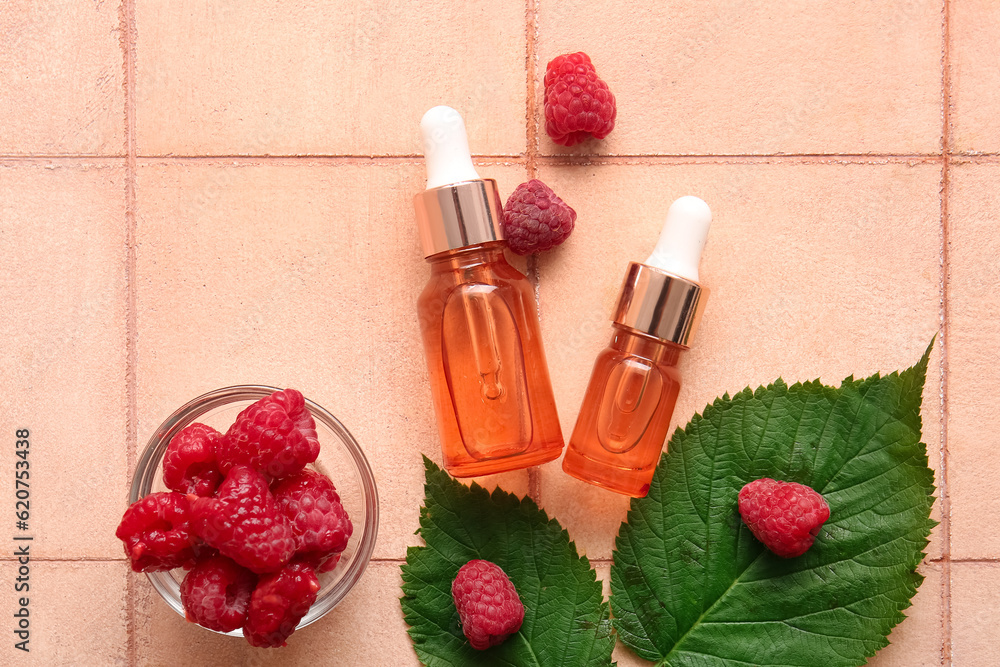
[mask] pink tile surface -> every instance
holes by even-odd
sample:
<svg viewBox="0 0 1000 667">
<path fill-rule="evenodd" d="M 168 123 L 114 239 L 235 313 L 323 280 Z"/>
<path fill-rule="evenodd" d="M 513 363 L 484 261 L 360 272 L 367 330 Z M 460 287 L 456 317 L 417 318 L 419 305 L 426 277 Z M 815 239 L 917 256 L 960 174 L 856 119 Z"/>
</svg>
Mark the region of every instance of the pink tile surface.
<svg viewBox="0 0 1000 667">
<path fill-rule="evenodd" d="M 586 50 L 618 100 L 619 118 L 614 132 L 603 142 L 588 142 L 568 152 L 578 153 L 646 154 L 909 153 L 938 151 L 940 142 L 941 2 L 937 0 L 896 0 L 864 3 L 863 11 L 856 5 L 834 2 L 760 4 L 746 1 L 717 0 L 681 4 L 570 1 L 539 3 L 537 50 L 540 83 L 547 62 L 558 54 Z M 540 146 L 542 153 L 567 152 L 543 136 Z"/>
<path fill-rule="evenodd" d="M 953 643 L 952 654 L 953 664 L 974 667 L 986 667 L 996 664 L 996 644 L 998 637 L 997 627 L 1000 622 L 1000 566 L 995 562 L 985 563 L 955 563 L 952 567 L 952 629 Z"/>
<path fill-rule="evenodd" d="M 954 45 L 951 54 L 951 116 L 954 147 L 959 151 L 978 153 L 1000 153 L 1000 128 L 996 122 L 1000 107 L 1000 90 L 996 84 L 1000 73 L 1000 59 L 995 46 L 1000 38 L 1000 5 L 990 0 L 957 0 L 951 3 L 951 36 Z"/>
<path fill-rule="evenodd" d="M 1000 444 L 1000 417 L 991 398 L 1000 379 L 996 361 L 1000 342 L 1000 296 L 996 293 L 1000 279 L 1000 231 L 996 223 L 1000 210 L 1000 199 L 995 188 L 1000 172 L 999 164 L 960 164 L 953 167 L 949 203 L 951 215 L 948 286 L 950 297 L 949 340 L 948 429 L 952 517 L 952 553 L 957 558 L 1000 558 L 1000 537 L 993 531 L 983 531 L 983 525 L 1000 525 L 1000 501 L 992 491 L 997 489 L 1000 466 L 994 453 Z"/>
<path fill-rule="evenodd" d="M 426 109 L 443 102 L 465 111 L 476 152 L 491 154 L 522 153 L 524 140 L 525 54 L 524 7 L 513 3 L 468 2 L 390 3 L 316 3 L 299 0 L 279 6 L 260 1 L 222 6 L 208 0 L 154 1 L 136 3 L 138 36 L 137 127 L 140 155 L 269 154 L 379 155 L 420 153 L 422 147 L 412 127 Z"/>
<path fill-rule="evenodd" d="M 503 196 L 531 175 L 543 178 L 580 213 L 576 232 L 561 249 L 535 258 L 513 260 L 535 283 L 545 345 L 564 434 L 571 432 L 595 356 L 610 337 L 608 319 L 627 261 L 647 256 L 671 199 L 697 193 L 712 205 L 716 219 L 701 269 L 711 294 L 701 330 L 681 364 L 684 383 L 672 423 L 678 427 L 718 395 L 774 380 L 831 382 L 910 366 L 937 332 L 924 398 L 924 437 L 938 486 L 934 531 L 915 603 L 872 666 L 994 665 L 1000 557 L 994 395 L 1000 318 L 997 216 L 1000 10 L 989 0 L 931 0 L 654 3 L 568 2 L 283 3 L 140 0 L 40 3 L 13 0 L 0 7 L 0 354 L 1 433 L 30 428 L 33 635 L 30 656 L 0 644 L 0 664 L 53 665 L 417 665 L 399 608 L 399 566 L 415 536 L 423 479 L 420 454 L 441 460 L 414 304 L 429 274 L 418 250 L 411 197 L 424 186 L 417 123 L 425 108 L 446 102 L 463 112 L 482 175 L 498 178 Z M 338 416 L 362 444 L 378 479 L 382 514 L 374 562 L 341 608 L 298 634 L 283 651 L 261 651 L 190 625 L 164 605 L 142 575 L 129 573 L 114 531 L 123 511 L 138 451 L 169 412 L 205 391 L 237 382 L 294 386 Z M 564 151 L 540 129 L 543 69 L 553 55 L 586 50 L 618 98 L 618 126 L 608 138 Z M 614 538 L 629 501 L 566 477 L 557 463 L 477 481 L 532 497 L 560 521 L 606 582 Z M 614 655 L 623 667 L 644 664 L 620 645 Z M 12 580 L 15 562 L 0 554 L 0 582 Z M 13 498 L 13 476 L 0 473 L 0 498 Z M 17 599 L 10 593 L 0 599 L 11 614 Z"/>
<path fill-rule="evenodd" d="M 252 667 L 267 665 L 339 664 L 348 665 L 419 665 L 404 627 L 401 608 L 398 599 L 401 582 L 398 562 L 372 562 L 359 584 L 337 608 L 311 625 L 296 632 L 282 650 L 260 649 L 249 646 L 244 639 L 219 635 L 187 622 L 158 599 L 156 591 L 143 581 L 138 588 L 137 665 L 184 665 L 195 666 L 237 665 Z"/>
<path fill-rule="evenodd" d="M 122 54 L 119 44 L 119 5 L 112 2 L 76 2 L 72 0 L 38 3 L 22 0 L 11 0 L 0 8 L 0 155 L 32 154 L 121 155 L 124 149 L 124 100 Z"/>
<path fill-rule="evenodd" d="M 128 623 L 126 599 L 126 578 L 131 575 L 125 562 L 69 562 L 35 561 L 30 564 L 29 591 L 14 594 L 13 589 L 2 604 L 5 619 L 12 619 L 20 610 L 20 597 L 26 595 L 28 603 L 29 634 L 26 653 L 13 646 L 22 639 L 13 635 L 13 622 L 9 621 L 8 639 L 0 649 L 0 663 L 7 665 L 28 665 L 34 667 L 72 667 L 80 665 L 105 665 L 112 667 L 128 665 Z M 5 581 L 15 582 L 20 565 L 6 561 L 0 563 L 0 576 Z M 75 604 L 66 604 L 67 599 L 73 600 Z"/>
<path fill-rule="evenodd" d="M 0 328 L 5 335 L 0 391 L 6 402 L 0 421 L 4 433 L 13 436 L 16 429 L 28 428 L 29 522 L 27 533 L 36 537 L 34 554 L 50 558 L 123 557 L 122 548 L 113 533 L 122 515 L 127 475 L 126 445 L 125 284 L 124 165 L 120 162 L 0 163 L 0 238 L 3 244 L 4 266 L 0 280 Z M 0 493 L 15 502 L 14 472 L 0 476 Z M 87 507 L 88 522 L 81 522 L 75 508 Z M 13 472 L 15 461 L 13 447 L 7 462 Z M 113 498 L 113 502 L 99 502 L 100 497 Z"/>
</svg>

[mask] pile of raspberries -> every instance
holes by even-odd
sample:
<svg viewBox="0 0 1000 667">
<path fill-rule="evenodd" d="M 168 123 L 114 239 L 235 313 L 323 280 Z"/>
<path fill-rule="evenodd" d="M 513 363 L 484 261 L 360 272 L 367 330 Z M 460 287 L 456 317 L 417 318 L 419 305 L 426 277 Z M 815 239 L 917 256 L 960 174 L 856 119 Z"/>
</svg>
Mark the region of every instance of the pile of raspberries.
<svg viewBox="0 0 1000 667">
<path fill-rule="evenodd" d="M 204 424 L 192 423 L 173 437 L 163 456 L 163 481 L 173 491 L 152 493 L 133 504 L 126 511 L 116 532 L 135 572 L 167 571 L 178 567 L 188 569 L 180 588 L 187 619 L 219 633 L 241 629 L 249 644 L 259 647 L 282 647 L 316 599 L 320 586 L 316 575 L 334 569 L 352 534 L 353 526 L 330 479 L 306 466 L 316 460 L 320 448 L 314 421 L 300 392 L 285 388 L 243 409 L 225 435 Z"/>
</svg>

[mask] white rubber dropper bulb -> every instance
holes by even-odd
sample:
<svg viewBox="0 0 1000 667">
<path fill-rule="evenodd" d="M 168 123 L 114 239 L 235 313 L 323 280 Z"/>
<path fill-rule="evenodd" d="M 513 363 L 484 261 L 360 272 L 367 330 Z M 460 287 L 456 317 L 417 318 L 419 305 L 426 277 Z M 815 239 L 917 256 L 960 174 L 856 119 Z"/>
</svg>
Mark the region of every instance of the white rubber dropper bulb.
<svg viewBox="0 0 1000 667">
<path fill-rule="evenodd" d="M 706 202 L 696 196 L 684 196 L 674 201 L 670 207 L 660 236 L 654 251 L 644 263 L 648 265 L 696 283 L 700 280 L 698 272 L 701 255 L 707 239 L 712 217 L 711 211 Z"/>
<path fill-rule="evenodd" d="M 460 182 L 480 179 L 472 162 L 465 125 L 461 115 L 453 108 L 446 106 L 436 106 L 427 111 L 422 118 L 420 125 L 422 134 L 427 175 L 427 190 Z"/>
</svg>

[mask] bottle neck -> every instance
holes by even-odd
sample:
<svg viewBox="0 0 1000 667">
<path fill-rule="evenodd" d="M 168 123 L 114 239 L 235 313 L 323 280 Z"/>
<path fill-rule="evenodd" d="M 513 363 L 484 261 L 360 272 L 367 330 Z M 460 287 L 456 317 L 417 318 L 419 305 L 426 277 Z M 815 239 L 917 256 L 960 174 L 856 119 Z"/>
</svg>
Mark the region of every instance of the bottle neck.
<svg viewBox="0 0 1000 667">
<path fill-rule="evenodd" d="M 503 254 L 503 241 L 493 241 L 459 248 L 436 254 L 424 259 L 431 264 L 432 273 L 437 273 L 470 269 L 475 267 L 498 262 L 507 262 Z"/>
<path fill-rule="evenodd" d="M 613 336 L 610 347 L 624 354 L 646 358 L 659 365 L 675 366 L 679 359 L 679 354 L 684 348 L 665 340 L 636 332 L 613 322 Z"/>
<path fill-rule="evenodd" d="M 676 343 L 685 349 L 689 347 L 708 296 L 708 290 L 691 281 L 644 264 L 632 262 L 629 266 L 612 319 L 616 323 L 636 332 Z"/>
<path fill-rule="evenodd" d="M 503 218 L 503 208 L 495 180 L 489 179 L 477 179 L 434 188 L 418 193 L 414 199 L 417 224 L 424 256 L 429 257 L 455 249 L 502 240 L 501 222 Z"/>
</svg>

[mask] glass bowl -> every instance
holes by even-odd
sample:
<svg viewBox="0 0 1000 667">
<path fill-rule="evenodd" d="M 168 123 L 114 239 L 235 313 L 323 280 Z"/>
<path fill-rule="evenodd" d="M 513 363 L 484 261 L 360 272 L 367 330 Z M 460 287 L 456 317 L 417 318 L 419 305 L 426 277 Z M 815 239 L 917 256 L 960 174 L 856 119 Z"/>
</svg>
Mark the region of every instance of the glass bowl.
<svg viewBox="0 0 1000 667">
<path fill-rule="evenodd" d="M 347 429 L 328 411 L 306 398 L 306 404 L 314 418 L 320 445 L 319 457 L 309 467 L 327 475 L 333 482 L 352 523 L 353 531 L 347 547 L 333 570 L 318 575 L 320 586 L 316 600 L 296 628 L 306 627 L 333 609 L 360 579 L 372 555 L 378 530 L 378 505 L 377 490 L 371 469 L 359 445 Z M 194 399 L 177 410 L 160 425 L 150 439 L 137 465 L 130 493 L 130 504 L 152 492 L 169 490 L 162 481 L 162 457 L 169 442 L 179 431 L 194 422 L 205 423 L 224 434 L 240 412 L 254 402 L 280 390 L 274 387 L 255 385 L 238 385 L 215 390 Z M 180 615 L 185 616 L 179 588 L 186 571 L 179 568 L 171 571 L 146 573 L 149 581 L 165 601 Z M 242 637 L 241 629 L 227 634 Z"/>
</svg>

